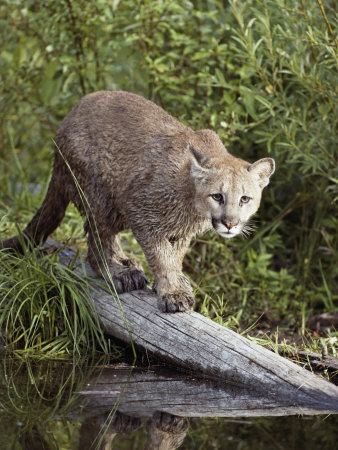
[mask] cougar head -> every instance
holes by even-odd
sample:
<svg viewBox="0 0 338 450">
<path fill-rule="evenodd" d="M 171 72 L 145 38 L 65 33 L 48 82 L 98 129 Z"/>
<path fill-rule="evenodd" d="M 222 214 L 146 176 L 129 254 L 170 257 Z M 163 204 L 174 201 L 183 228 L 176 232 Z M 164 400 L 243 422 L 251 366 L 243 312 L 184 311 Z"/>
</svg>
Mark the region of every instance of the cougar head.
<svg viewBox="0 0 338 450">
<path fill-rule="evenodd" d="M 211 158 L 207 157 L 190 145 L 190 167 L 195 186 L 195 207 L 199 215 L 210 220 L 214 229 L 224 238 L 231 238 L 239 234 L 246 234 L 246 228 L 249 218 L 259 209 L 263 188 L 268 185 L 270 177 L 275 169 L 275 161 L 271 158 L 263 158 L 251 164 L 225 152 L 224 157 Z"/>
</svg>

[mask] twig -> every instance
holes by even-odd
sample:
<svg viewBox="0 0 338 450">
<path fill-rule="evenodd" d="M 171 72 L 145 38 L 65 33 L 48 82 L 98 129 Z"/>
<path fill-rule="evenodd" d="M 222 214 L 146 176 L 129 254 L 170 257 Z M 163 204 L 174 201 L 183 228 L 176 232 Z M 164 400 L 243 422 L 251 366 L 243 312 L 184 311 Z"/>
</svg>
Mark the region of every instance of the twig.
<svg viewBox="0 0 338 450">
<path fill-rule="evenodd" d="M 325 11 L 324 6 L 321 0 L 317 0 L 317 4 L 318 3 L 322 13 L 324 20 L 325 21 L 329 31 L 330 35 L 333 36 L 333 32 L 330 24 L 326 15 Z"/>
</svg>

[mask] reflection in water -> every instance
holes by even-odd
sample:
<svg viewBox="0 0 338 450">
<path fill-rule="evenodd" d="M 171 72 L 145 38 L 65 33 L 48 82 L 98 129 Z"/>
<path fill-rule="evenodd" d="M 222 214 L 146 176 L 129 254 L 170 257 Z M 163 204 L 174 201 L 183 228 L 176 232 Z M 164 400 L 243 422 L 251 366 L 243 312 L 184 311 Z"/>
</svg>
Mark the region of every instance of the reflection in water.
<svg viewBox="0 0 338 450">
<path fill-rule="evenodd" d="M 0 362 L 0 450 L 74 449 L 85 450 L 90 448 L 127 450 L 131 449 L 164 450 L 177 449 L 250 449 L 301 448 L 325 450 L 335 448 L 336 440 L 337 415 L 324 420 L 324 416 L 303 418 L 292 417 L 280 418 L 251 418 L 255 416 L 265 416 L 295 414 L 322 414 L 328 411 L 327 398 L 321 408 L 319 404 L 297 404 L 290 387 L 290 395 L 279 399 L 275 392 L 266 392 L 261 388 L 225 383 L 219 384 L 165 370 L 138 370 L 123 366 L 106 367 L 102 361 L 93 366 L 87 361 L 81 361 L 74 364 L 69 363 L 22 361 L 7 356 Z M 229 417 L 231 419 L 200 419 L 201 416 Z"/>
<path fill-rule="evenodd" d="M 98 416 L 88 418 L 84 420 L 80 429 L 79 446 L 79 450 L 88 450 L 94 448 L 105 450 L 113 448 L 112 442 L 115 437 L 122 434 L 129 434 L 141 427 L 142 423 L 140 418 L 128 416 L 117 411 L 110 421 L 107 414 L 102 414 Z M 147 439 L 143 447 L 146 450 L 175 450 L 181 445 L 186 435 L 189 424 L 186 418 L 179 417 L 166 413 L 158 412 L 146 423 Z"/>
<path fill-rule="evenodd" d="M 106 450 L 111 449 L 114 437 L 121 433 L 125 433 L 129 434 L 141 427 L 141 419 L 132 417 L 122 414 L 117 411 L 110 420 L 109 418 L 109 414 L 101 414 L 97 416 L 87 418 L 83 421 L 80 430 L 79 443 L 78 450 L 85 450 L 97 447 Z"/>
<path fill-rule="evenodd" d="M 50 361 L 37 363 L 33 360 L 20 360 L 10 357 L 3 357 L 0 363 L 0 449 L 25 449 L 29 450 L 42 449 L 59 449 L 56 438 L 62 434 L 67 441 L 71 442 L 70 435 L 73 439 L 77 426 L 65 418 L 74 406 L 78 395 L 74 394 L 78 385 L 82 386 L 85 381 L 84 372 L 87 377 L 91 370 L 85 362 L 80 365 Z M 81 404 L 77 405 L 73 412 L 81 411 Z"/>
<path fill-rule="evenodd" d="M 180 447 L 186 435 L 189 425 L 189 423 L 187 419 L 183 417 L 179 417 L 166 413 L 160 412 L 156 412 L 153 416 L 151 421 L 147 425 L 147 429 L 148 435 L 145 449 L 149 450 L 153 449 L 174 450 Z"/>
</svg>

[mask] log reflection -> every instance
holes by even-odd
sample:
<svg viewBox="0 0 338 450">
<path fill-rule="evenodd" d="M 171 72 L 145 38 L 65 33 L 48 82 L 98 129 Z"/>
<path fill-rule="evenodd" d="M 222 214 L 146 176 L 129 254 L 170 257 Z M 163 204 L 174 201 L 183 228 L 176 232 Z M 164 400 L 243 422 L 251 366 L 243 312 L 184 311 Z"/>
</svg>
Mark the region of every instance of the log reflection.
<svg viewBox="0 0 338 450">
<path fill-rule="evenodd" d="M 189 375 L 158 367 L 138 368 L 122 365 L 93 365 L 88 362 L 78 364 L 51 362 L 21 361 L 9 357 L 3 359 L 0 369 L 0 448 L 15 448 L 40 450 L 65 447 L 55 447 L 56 439 L 67 439 L 70 443 L 68 447 L 83 450 L 94 448 L 102 449 L 119 448 L 119 441 L 125 439 L 126 434 L 143 438 L 137 448 L 149 450 L 166 450 L 178 448 L 184 440 L 188 427 L 188 417 L 229 417 L 233 418 L 328 414 L 338 412 L 338 398 L 323 396 L 320 402 L 308 388 L 299 393 L 297 385 L 275 390 L 270 384 L 239 384 L 228 380 L 218 381 L 207 379 L 195 374 Z M 133 434 L 140 426 L 144 427 L 143 431 Z"/>
<path fill-rule="evenodd" d="M 97 416 L 86 418 L 82 423 L 79 434 L 80 436 L 78 450 L 89 450 L 94 448 L 98 450 L 109 450 L 111 449 L 113 438 L 119 434 L 128 434 L 138 429 L 141 425 L 141 421 L 139 418 L 131 417 L 121 413 L 117 412 L 110 420 L 109 413 L 101 414 Z"/>
</svg>

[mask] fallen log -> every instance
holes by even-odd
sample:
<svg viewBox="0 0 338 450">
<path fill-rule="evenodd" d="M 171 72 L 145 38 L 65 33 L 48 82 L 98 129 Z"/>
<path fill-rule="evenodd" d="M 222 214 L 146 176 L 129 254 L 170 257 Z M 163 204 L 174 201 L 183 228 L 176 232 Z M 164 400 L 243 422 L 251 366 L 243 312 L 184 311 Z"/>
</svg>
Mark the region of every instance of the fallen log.
<svg viewBox="0 0 338 450">
<path fill-rule="evenodd" d="M 118 298 L 96 277 L 89 264 L 78 259 L 74 262 L 75 250 L 65 247 L 60 253 L 60 259 L 63 264 L 71 264 L 78 273 L 86 273 L 92 277 L 93 281 L 90 288 L 90 299 L 93 303 L 101 325 L 105 333 L 128 343 L 132 342 L 137 346 L 166 362 L 222 381 L 240 383 L 244 385 L 259 386 L 263 389 L 269 390 L 277 396 L 281 396 L 292 404 L 302 406 L 311 405 L 325 411 L 338 412 L 338 387 L 300 367 L 288 360 L 195 312 L 170 314 L 161 312 L 158 306 L 158 297 L 151 291 L 135 291 L 123 294 Z"/>
</svg>

